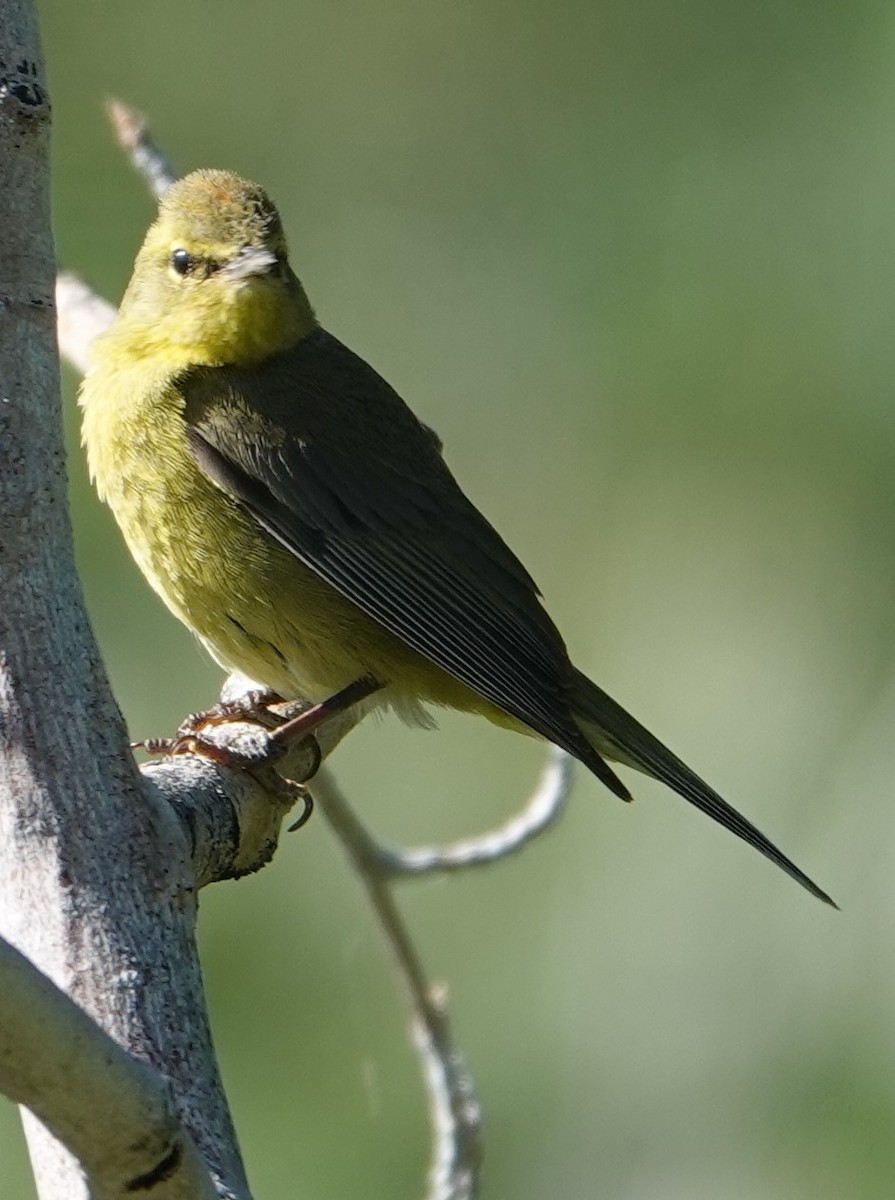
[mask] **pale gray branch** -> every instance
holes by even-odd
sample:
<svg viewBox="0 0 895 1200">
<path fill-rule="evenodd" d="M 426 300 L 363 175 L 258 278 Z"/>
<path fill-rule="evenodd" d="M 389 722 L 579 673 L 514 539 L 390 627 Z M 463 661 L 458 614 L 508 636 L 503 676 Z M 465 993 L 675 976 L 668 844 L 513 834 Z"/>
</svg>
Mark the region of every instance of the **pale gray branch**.
<svg viewBox="0 0 895 1200">
<path fill-rule="evenodd" d="M 116 310 L 112 305 L 99 296 L 74 274 L 62 271 L 56 281 L 57 332 L 59 347 L 64 358 L 82 375 L 86 372 L 90 363 L 90 348 L 94 339 L 112 324 Z"/>
<path fill-rule="evenodd" d="M 527 803 L 501 826 L 482 834 L 439 846 L 427 846 L 399 849 L 386 846 L 369 839 L 369 856 L 387 876 L 396 879 L 464 870 L 473 867 L 488 866 L 522 850 L 530 842 L 553 826 L 563 815 L 572 784 L 573 759 L 558 747 L 551 747 L 550 756 L 537 785 Z"/>
<path fill-rule="evenodd" d="M 87 620 L 74 564 L 67 506 L 53 293 L 55 267 L 49 217 L 49 105 L 33 0 L 0 0 L 0 286 L 0 513 L 0 934 L 73 1000 L 82 1013 L 170 1085 L 179 1118 L 188 1129 L 220 1196 L 247 1198 L 248 1190 L 211 1043 L 195 942 L 195 886 L 185 834 L 168 807 L 142 788 Z M 50 1074 L 37 1071 L 24 1081 L 7 1059 L 7 1082 L 59 1131 L 67 1129 L 76 1143 L 66 1150 L 36 1118 L 25 1113 L 26 1132 L 40 1200 L 86 1200 L 90 1187 L 71 1150 L 86 1155 L 67 1102 Z M 36 1011 L 19 1002 L 17 1021 L 2 1022 L 6 1036 L 34 1044 Z M 146 1148 L 159 1147 L 161 1108 L 150 1104 L 144 1113 Z M 105 1109 L 100 1102 L 93 1112 L 99 1150 Z M 45 1035 L 65 1040 L 65 1026 Z"/>
<path fill-rule="evenodd" d="M 127 1053 L 22 954 L 0 938 L 0 1091 L 18 1103 L 27 1106 L 79 1160 L 91 1197 L 104 1200 L 132 1200 L 135 1193 L 151 1196 L 152 1200 L 217 1200 L 218 1194 L 192 1140 L 183 1128 L 171 1091 L 159 1074 Z"/>
<path fill-rule="evenodd" d="M 473 1200 L 477 1196 L 482 1158 L 481 1111 L 471 1076 L 453 1039 L 447 1014 L 445 990 L 428 980 L 389 885 L 390 871 L 384 869 L 379 849 L 328 772 L 322 771 L 315 782 L 315 793 L 327 819 L 352 860 L 392 954 L 411 1009 L 413 1035 L 429 1097 L 429 1109 L 433 1140 L 427 1200 Z"/>
<path fill-rule="evenodd" d="M 284 819 L 294 806 L 301 805 L 307 790 L 290 781 L 308 779 L 356 721 L 356 714 L 341 713 L 327 720 L 312 738 L 301 739 L 283 755 L 263 726 L 247 721 L 234 721 L 208 726 L 202 733 L 204 742 L 220 748 L 241 765 L 236 769 L 223 767 L 200 755 L 184 754 L 144 764 L 141 769 L 144 787 L 165 800 L 183 824 L 189 838 L 192 867 L 197 888 L 259 870 L 274 857 Z M 256 689 L 241 676 L 229 678 L 222 694 L 231 703 Z M 282 707 L 286 716 L 294 715 L 307 705 L 300 703 Z"/>
<path fill-rule="evenodd" d="M 145 116 L 114 97 L 107 102 L 106 109 L 118 142 L 127 155 L 133 167 L 144 179 L 156 198 L 160 198 L 177 176 L 171 164 L 152 138 Z"/>
</svg>

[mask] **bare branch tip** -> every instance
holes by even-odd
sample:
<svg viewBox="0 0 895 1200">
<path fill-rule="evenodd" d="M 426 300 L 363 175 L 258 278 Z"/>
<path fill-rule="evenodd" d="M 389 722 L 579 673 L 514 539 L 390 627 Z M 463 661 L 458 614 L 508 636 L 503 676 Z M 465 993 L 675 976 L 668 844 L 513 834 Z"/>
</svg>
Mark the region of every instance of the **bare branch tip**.
<svg viewBox="0 0 895 1200">
<path fill-rule="evenodd" d="M 104 104 L 105 110 L 119 144 L 126 150 L 133 150 L 139 143 L 145 135 L 147 128 L 147 118 L 137 110 L 127 105 L 116 97 L 109 97 Z"/>
<path fill-rule="evenodd" d="M 176 173 L 166 157 L 152 139 L 148 120 L 143 113 L 131 107 L 114 96 L 105 101 L 105 109 L 118 144 L 125 153 L 135 169 L 143 178 L 156 198 L 160 198 L 176 177 Z"/>
<path fill-rule="evenodd" d="M 447 1009 L 449 993 L 448 986 L 443 981 L 431 981 L 428 988 L 428 1001 L 431 1008 L 440 1018 L 444 1018 L 447 1013 Z"/>
</svg>

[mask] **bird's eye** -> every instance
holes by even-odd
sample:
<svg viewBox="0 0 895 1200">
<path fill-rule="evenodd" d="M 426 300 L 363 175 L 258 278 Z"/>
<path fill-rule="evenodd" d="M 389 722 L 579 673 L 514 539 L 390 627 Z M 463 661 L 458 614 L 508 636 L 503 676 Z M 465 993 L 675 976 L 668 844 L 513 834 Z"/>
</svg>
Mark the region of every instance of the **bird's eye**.
<svg viewBox="0 0 895 1200">
<path fill-rule="evenodd" d="M 192 269 L 194 265 L 194 261 L 191 255 L 185 249 L 175 249 L 171 256 L 171 265 L 176 273 L 182 276 L 187 275 Z"/>
</svg>

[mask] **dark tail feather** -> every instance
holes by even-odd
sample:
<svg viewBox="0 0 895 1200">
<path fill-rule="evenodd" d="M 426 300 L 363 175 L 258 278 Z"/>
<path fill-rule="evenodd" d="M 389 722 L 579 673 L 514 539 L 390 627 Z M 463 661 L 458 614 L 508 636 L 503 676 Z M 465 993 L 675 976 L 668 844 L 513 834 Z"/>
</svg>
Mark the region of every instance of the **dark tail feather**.
<svg viewBox="0 0 895 1200">
<path fill-rule="evenodd" d="M 703 812 L 763 854 L 816 897 L 837 909 L 835 902 L 753 825 L 735 810 L 620 706 L 580 672 L 576 672 L 572 703 L 575 717 L 596 751 L 602 756 L 635 768 L 664 783 Z"/>
</svg>

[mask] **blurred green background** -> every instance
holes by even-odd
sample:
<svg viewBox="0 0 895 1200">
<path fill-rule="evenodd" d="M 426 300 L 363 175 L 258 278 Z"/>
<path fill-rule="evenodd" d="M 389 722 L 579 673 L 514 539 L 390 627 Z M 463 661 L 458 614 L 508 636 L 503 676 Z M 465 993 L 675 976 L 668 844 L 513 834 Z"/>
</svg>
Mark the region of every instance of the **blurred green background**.
<svg viewBox="0 0 895 1200">
<path fill-rule="evenodd" d="M 442 437 L 454 471 L 535 574 L 579 664 L 710 779 L 840 900 L 842 915 L 825 910 L 770 865 L 656 785 L 638 779 L 633 810 L 582 776 L 566 821 L 522 856 L 488 872 L 403 888 L 400 899 L 432 975 L 449 983 L 455 1027 L 479 1086 L 488 1124 L 484 1200 L 863 1198 L 890 1194 L 895 1173 L 895 964 L 891 878 L 895 848 L 895 510 L 895 340 L 895 9 L 885 3 L 528 2 L 235 3 L 159 0 L 150 5 L 45 0 L 40 9 L 55 112 L 54 197 L 59 260 L 117 299 L 154 206 L 113 145 L 100 106 L 110 93 L 144 109 L 178 167 L 230 166 L 266 184 L 283 211 L 296 265 L 325 324 L 376 365 Z M 314 821 L 257 877 L 204 892 L 200 927 L 210 1006 L 221 1062 L 256 1196 L 408 1200 L 421 1195 L 428 1148 L 424 1102 L 390 965 L 359 891 L 321 819 Z M 543 755 L 536 743 L 451 715 L 436 734 L 407 730 L 391 720 L 356 731 L 334 759 L 337 774 L 371 825 L 386 838 L 411 844 L 481 830 L 510 812 L 530 788 Z M 90 613 L 133 736 L 164 733 L 215 696 L 220 674 L 144 585 L 84 477 L 71 376 L 66 394 L 74 526 Z M 4 1195 L 32 1195 L 14 1109 L 0 1110 Z"/>
</svg>

